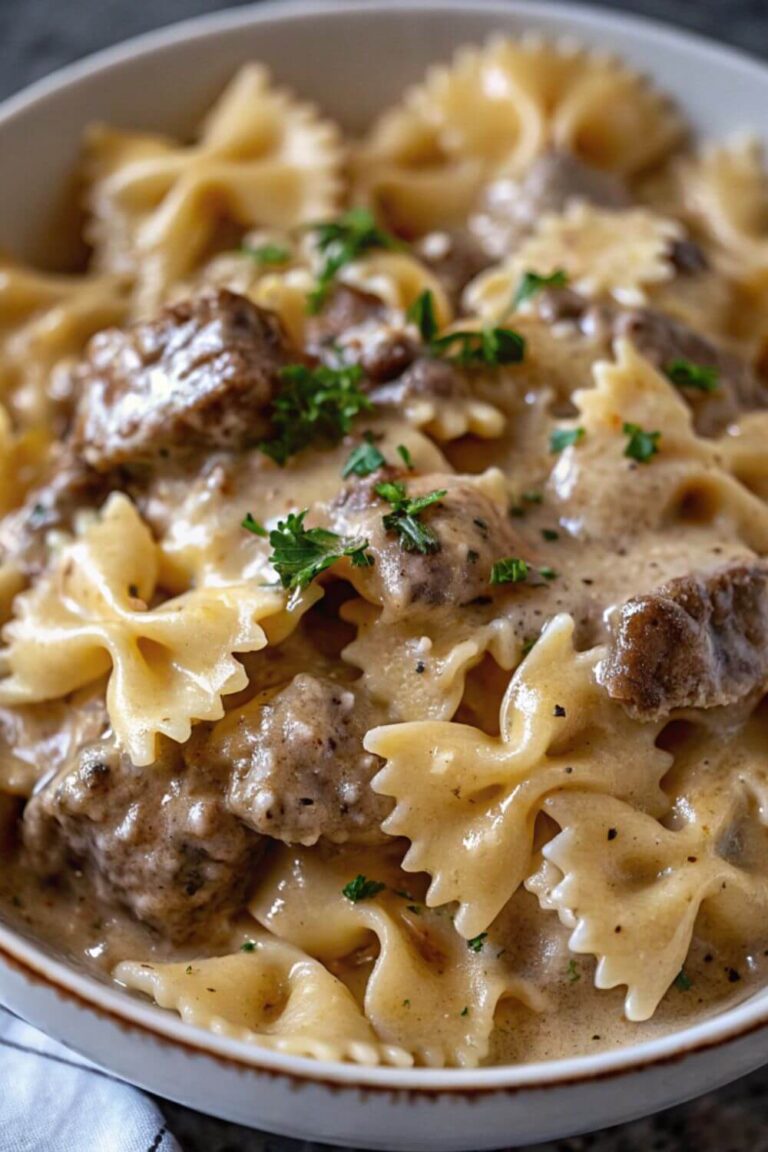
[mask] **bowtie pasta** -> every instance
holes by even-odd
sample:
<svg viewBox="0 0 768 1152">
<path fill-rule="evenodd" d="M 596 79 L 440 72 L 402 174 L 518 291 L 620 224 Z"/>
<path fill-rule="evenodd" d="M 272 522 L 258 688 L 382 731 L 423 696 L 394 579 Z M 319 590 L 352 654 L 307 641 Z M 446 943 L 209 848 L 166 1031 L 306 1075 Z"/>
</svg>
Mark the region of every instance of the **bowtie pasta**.
<svg viewBox="0 0 768 1152">
<path fill-rule="evenodd" d="M 765 983 L 768 952 L 768 469 L 768 182 L 756 140 L 696 141 L 667 97 L 618 59 L 569 44 L 497 36 L 437 64 L 356 141 L 252 62 L 238 72 L 188 139 L 96 125 L 87 132 L 79 178 L 88 262 L 58 272 L 0 263 L 0 894 L 5 916 L 194 1026 L 286 1054 L 369 1065 L 470 1067 L 586 1053 L 658 1035 L 720 1010 Z"/>
</svg>

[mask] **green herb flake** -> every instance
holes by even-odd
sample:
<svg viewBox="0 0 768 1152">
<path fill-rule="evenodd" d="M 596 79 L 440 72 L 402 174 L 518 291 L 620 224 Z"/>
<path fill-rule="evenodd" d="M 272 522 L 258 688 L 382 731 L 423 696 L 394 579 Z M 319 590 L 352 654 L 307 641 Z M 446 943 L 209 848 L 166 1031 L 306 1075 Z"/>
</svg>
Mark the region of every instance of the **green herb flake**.
<svg viewBox="0 0 768 1152">
<path fill-rule="evenodd" d="M 531 504 L 541 504 L 543 501 L 543 493 L 537 490 L 529 490 L 522 493 L 522 498 L 524 502 Z"/>
<path fill-rule="evenodd" d="M 632 459 L 641 463 L 647 463 L 659 450 L 658 443 L 661 437 L 661 431 L 650 432 L 643 429 L 637 424 L 625 422 L 622 427 L 623 434 L 629 438 L 624 450 L 624 456 Z"/>
<path fill-rule="evenodd" d="M 403 1000 L 402 1005 L 404 1007 L 410 1007 L 411 1005 L 411 999 L 407 998 Z"/>
<path fill-rule="evenodd" d="M 488 932 L 483 932 L 475 937 L 467 941 L 467 948 L 472 952 L 476 954 L 481 952 L 488 935 Z"/>
<path fill-rule="evenodd" d="M 474 331 L 455 331 L 435 339 L 431 342 L 431 348 L 434 354 L 463 366 L 480 366 L 493 367 L 523 361 L 525 352 L 525 339 L 511 328 L 493 327 Z"/>
<path fill-rule="evenodd" d="M 494 585 L 523 582 L 527 579 L 529 572 L 528 564 L 523 559 L 515 557 L 508 557 L 494 563 L 491 570 L 490 583 Z"/>
<path fill-rule="evenodd" d="M 266 538 L 270 535 L 262 523 L 256 520 L 250 512 L 248 512 L 241 523 L 241 527 L 253 534 L 260 537 Z"/>
<path fill-rule="evenodd" d="M 467 1017 L 469 1014 L 469 1007 L 465 1006 L 462 1010 L 460 1014 L 461 1017 Z"/>
<path fill-rule="evenodd" d="M 355 878 L 344 886 L 341 893 L 350 901 L 354 903 L 373 898 L 387 887 L 384 883 L 367 879 L 363 874 L 358 874 Z"/>
<path fill-rule="evenodd" d="M 272 437 L 260 444 L 261 451 L 283 466 L 289 458 L 317 440 L 336 445 L 349 432 L 354 418 L 362 412 L 370 412 L 374 405 L 358 386 L 364 374 L 358 364 L 334 369 L 324 364 L 313 369 L 301 364 L 284 366 L 279 373 L 279 389 L 273 401 L 271 413 Z"/>
<path fill-rule="evenodd" d="M 585 429 L 582 427 L 568 429 L 560 428 L 553 430 L 550 436 L 550 452 L 553 454 L 559 454 L 567 448 L 575 445 L 583 439 L 585 435 Z"/>
<path fill-rule="evenodd" d="M 433 293 L 429 290 L 424 290 L 412 303 L 407 309 L 406 318 L 417 327 L 423 342 L 428 345 L 432 345 L 439 328 L 435 313 Z"/>
<path fill-rule="evenodd" d="M 402 460 L 406 468 L 410 471 L 414 471 L 414 466 L 411 454 L 408 448 L 402 444 L 396 446 L 396 451 Z"/>
<path fill-rule="evenodd" d="M 256 946 L 255 942 L 250 940 L 244 942 L 241 946 L 240 951 L 247 953 L 252 953 L 256 951 Z"/>
<path fill-rule="evenodd" d="M 404 246 L 393 236 L 380 228 L 371 212 L 364 208 L 353 208 L 335 219 L 319 223 L 309 228 L 314 237 L 321 265 L 316 285 L 307 300 L 308 311 L 312 314 L 319 312 L 325 303 L 332 285 L 341 269 L 367 252 L 378 249 L 398 249 Z"/>
<path fill-rule="evenodd" d="M 541 530 L 542 537 L 545 541 L 552 542 L 559 540 L 560 535 L 558 531 L 553 529 L 545 528 Z"/>
<path fill-rule="evenodd" d="M 530 653 L 538 641 L 539 637 L 538 636 L 527 639 L 522 646 L 522 656 L 525 657 Z"/>
<path fill-rule="evenodd" d="M 668 379 L 676 386 L 680 388 L 686 388 L 711 393 L 717 390 L 719 386 L 719 372 L 717 367 L 697 364 L 684 358 L 677 358 L 668 363 L 663 370 Z"/>
<path fill-rule="evenodd" d="M 292 257 L 291 251 L 287 248 L 277 244 L 269 243 L 257 246 L 244 243 L 241 247 L 241 252 L 249 257 L 261 266 L 278 266 L 288 263 Z"/>
<path fill-rule="evenodd" d="M 693 987 L 693 982 L 684 969 L 681 969 L 674 981 L 674 986 L 679 990 L 683 992 L 689 991 Z"/>
<path fill-rule="evenodd" d="M 269 532 L 269 541 L 273 550 L 269 560 L 277 574 L 283 587 L 291 591 L 297 591 L 307 586 L 319 575 L 337 561 L 347 556 L 354 567 L 366 567 L 372 565 L 373 560 L 368 551 L 368 540 L 362 537 L 350 538 L 341 536 L 324 528 L 304 528 L 304 519 L 308 510 L 297 513 L 290 513 L 285 520 L 278 521 L 277 527 Z"/>
<path fill-rule="evenodd" d="M 574 959 L 570 959 L 568 965 L 566 972 L 569 982 L 574 983 L 581 979 L 581 975 L 576 962 Z"/>
<path fill-rule="evenodd" d="M 545 580 L 550 581 L 556 579 L 558 574 L 554 569 L 548 566 L 541 566 L 537 569 L 539 573 Z"/>
<path fill-rule="evenodd" d="M 185 970 L 185 974 L 188 975 L 192 975 L 193 973 L 193 968 L 191 964 L 190 964 L 186 966 Z"/>
<path fill-rule="evenodd" d="M 407 910 L 411 912 L 416 915 L 422 915 L 422 908 L 415 904 L 410 904 L 406 906 Z"/>
<path fill-rule="evenodd" d="M 379 449 L 375 444 L 371 433 L 366 433 L 363 442 L 352 450 L 342 470 L 342 476 L 345 480 L 352 474 L 365 478 L 386 464 L 385 458 Z"/>
<path fill-rule="evenodd" d="M 436 553 L 440 548 L 440 542 L 434 532 L 419 519 L 421 513 L 429 507 L 435 505 L 445 495 L 447 490 L 435 490 L 422 496 L 412 498 L 408 496 L 405 484 L 400 481 L 387 481 L 375 485 L 375 492 L 392 506 L 392 511 L 384 515 L 383 520 L 385 529 L 394 533 L 399 537 L 402 548 L 406 551 L 423 554 Z"/>
<path fill-rule="evenodd" d="M 557 269 L 549 275 L 542 275 L 530 270 L 525 271 L 522 275 L 512 300 L 511 307 L 514 311 L 543 289 L 548 287 L 557 288 L 568 286 L 568 274 L 562 269 Z"/>
</svg>

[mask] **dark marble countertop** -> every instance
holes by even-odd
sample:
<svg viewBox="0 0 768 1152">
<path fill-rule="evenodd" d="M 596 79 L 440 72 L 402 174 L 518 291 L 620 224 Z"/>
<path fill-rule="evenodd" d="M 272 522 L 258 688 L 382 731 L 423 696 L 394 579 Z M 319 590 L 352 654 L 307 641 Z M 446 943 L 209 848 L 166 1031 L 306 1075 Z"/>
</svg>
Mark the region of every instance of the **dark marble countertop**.
<svg viewBox="0 0 768 1152">
<path fill-rule="evenodd" d="M 201 13 L 239 5 L 233 0 L 113 0 L 0 0 L 0 99 L 58 67 L 120 40 Z M 680 1107 L 625 1126 L 537 1147 L 538 1152 L 768 1152 L 768 1068 L 735 1084 Z M 768 0 L 591 0 L 603 7 L 637 12 L 704 33 L 768 58 Z M 255 1132 L 206 1117 L 183 1107 L 160 1101 L 170 1128 L 186 1152 L 312 1152 L 317 1146 Z"/>
</svg>

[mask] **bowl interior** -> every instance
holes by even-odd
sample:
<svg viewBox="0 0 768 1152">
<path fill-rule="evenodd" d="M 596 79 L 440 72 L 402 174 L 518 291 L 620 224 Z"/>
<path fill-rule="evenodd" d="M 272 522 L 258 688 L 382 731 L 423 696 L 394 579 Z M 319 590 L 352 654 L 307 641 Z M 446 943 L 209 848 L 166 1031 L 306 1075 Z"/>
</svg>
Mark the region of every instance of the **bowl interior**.
<svg viewBox="0 0 768 1152">
<path fill-rule="evenodd" d="M 763 112 L 768 102 L 768 69 L 731 50 L 639 20 L 570 5 L 448 0 L 342 0 L 337 4 L 269 4 L 195 20 L 104 53 L 36 85 L 0 107 L 0 154 L 6 179 L 0 183 L 0 248 L 46 267 L 66 264 L 76 249 L 70 242 L 73 177 L 84 127 L 93 122 L 187 135 L 239 65 L 255 58 L 267 64 L 278 79 L 317 104 L 349 132 L 359 132 L 433 62 L 446 58 L 460 44 L 479 41 L 493 32 L 535 31 L 554 36 L 570 36 L 589 46 L 619 53 L 649 74 L 680 103 L 695 130 L 716 137 L 747 129 L 768 140 L 768 128 Z M 746 1004 L 715 1020 L 633 1050 L 664 1055 L 750 1022 Z M 538 1077 L 535 1066 L 503 1070 L 505 1081 L 533 1082 Z M 559 1063 L 592 1067 L 621 1062 L 616 1053 Z M 768 990 L 753 998 L 751 1023 L 768 1010 Z M 173 1032 L 172 1019 L 151 1008 L 141 1009 L 165 1021 L 164 1031 Z M 500 1069 L 475 1072 L 474 1079 L 499 1079 Z M 439 1083 L 444 1073 L 419 1073 L 420 1081 Z M 386 1070 L 371 1070 L 371 1079 L 386 1078 Z M 115 1005 L 115 993 L 102 990 L 99 994 Z M 28 959 L 30 943 L 18 941 Z M 77 974 L 78 988 L 89 982 Z M 10 933 L 0 930 L 8 947 Z"/>
</svg>

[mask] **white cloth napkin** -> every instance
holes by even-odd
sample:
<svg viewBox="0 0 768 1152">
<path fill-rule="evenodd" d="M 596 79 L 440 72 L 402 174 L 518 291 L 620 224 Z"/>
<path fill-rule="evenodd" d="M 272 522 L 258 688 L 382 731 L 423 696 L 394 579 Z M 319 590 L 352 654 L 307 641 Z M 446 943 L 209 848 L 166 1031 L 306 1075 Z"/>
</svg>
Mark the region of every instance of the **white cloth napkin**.
<svg viewBox="0 0 768 1152">
<path fill-rule="evenodd" d="M 52 1040 L 0 1008 L 0 1152 L 181 1152 L 180 1146 L 167 1129 L 160 1111 L 150 1098 Z"/>
</svg>

